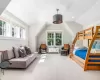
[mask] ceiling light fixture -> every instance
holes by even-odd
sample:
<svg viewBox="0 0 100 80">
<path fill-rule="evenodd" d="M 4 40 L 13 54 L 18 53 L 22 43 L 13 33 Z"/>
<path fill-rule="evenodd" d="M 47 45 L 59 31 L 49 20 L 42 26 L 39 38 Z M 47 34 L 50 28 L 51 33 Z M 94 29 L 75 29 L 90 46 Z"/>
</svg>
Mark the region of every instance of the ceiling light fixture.
<svg viewBox="0 0 100 80">
<path fill-rule="evenodd" d="M 63 22 L 62 19 L 62 15 L 60 14 L 58 14 L 59 9 L 55 9 L 57 10 L 57 15 L 56 13 L 53 17 L 53 23 L 55 24 L 59 24 Z"/>
<path fill-rule="evenodd" d="M 72 18 L 75 18 L 73 15 Z"/>
</svg>

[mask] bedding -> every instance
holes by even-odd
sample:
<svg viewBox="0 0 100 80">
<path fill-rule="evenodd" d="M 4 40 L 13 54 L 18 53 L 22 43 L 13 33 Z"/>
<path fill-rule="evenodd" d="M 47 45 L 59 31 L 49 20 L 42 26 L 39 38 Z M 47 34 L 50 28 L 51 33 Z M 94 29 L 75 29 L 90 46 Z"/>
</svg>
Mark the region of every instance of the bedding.
<svg viewBox="0 0 100 80">
<path fill-rule="evenodd" d="M 74 54 L 79 57 L 85 60 L 86 54 L 87 54 L 87 50 L 83 50 L 77 49 L 78 50 L 74 50 Z"/>
<path fill-rule="evenodd" d="M 75 49 L 73 52 L 75 55 L 85 60 L 87 52 L 87 50 L 85 50 Z M 100 62 L 100 60 L 89 60 L 89 62 Z M 91 56 L 89 57 L 96 58 L 100 58 L 100 56 Z"/>
</svg>

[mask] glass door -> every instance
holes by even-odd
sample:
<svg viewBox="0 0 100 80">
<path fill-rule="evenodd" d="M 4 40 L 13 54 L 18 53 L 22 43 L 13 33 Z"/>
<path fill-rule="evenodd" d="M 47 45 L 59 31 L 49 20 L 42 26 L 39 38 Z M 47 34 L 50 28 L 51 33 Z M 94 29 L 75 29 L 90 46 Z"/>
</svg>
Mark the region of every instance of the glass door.
<svg viewBox="0 0 100 80">
<path fill-rule="evenodd" d="M 62 44 L 62 33 L 55 33 L 55 45 L 57 46 L 61 46 Z"/>
<path fill-rule="evenodd" d="M 54 44 L 54 33 L 51 33 L 51 32 L 47 34 L 47 42 L 48 46 L 53 46 Z"/>
</svg>

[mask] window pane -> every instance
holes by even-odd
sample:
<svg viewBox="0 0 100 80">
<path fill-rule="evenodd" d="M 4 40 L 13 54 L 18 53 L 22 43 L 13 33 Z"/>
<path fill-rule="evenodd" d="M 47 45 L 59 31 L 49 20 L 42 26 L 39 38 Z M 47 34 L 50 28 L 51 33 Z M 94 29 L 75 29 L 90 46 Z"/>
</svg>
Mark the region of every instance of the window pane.
<svg viewBox="0 0 100 80">
<path fill-rule="evenodd" d="M 58 46 L 62 45 L 62 40 L 60 39 L 56 39 L 56 45 Z"/>
<path fill-rule="evenodd" d="M 12 37 L 12 29 L 11 24 L 7 22 L 6 25 L 6 36 L 8 37 Z"/>
<path fill-rule="evenodd" d="M 3 32 L 2 31 L 2 21 L 0 19 L 0 34 L 1 36 Z"/>
<path fill-rule="evenodd" d="M 54 45 L 54 40 L 52 39 L 48 39 L 48 45 L 50 46 Z"/>
<path fill-rule="evenodd" d="M 3 21 L 2 23 L 3 29 L 3 35 L 6 36 L 6 22 Z"/>
<path fill-rule="evenodd" d="M 54 45 L 54 33 L 48 33 L 47 36 L 48 40 L 47 38 L 47 44 L 50 46 Z"/>
<path fill-rule="evenodd" d="M 55 45 L 59 46 L 62 45 L 62 33 L 56 33 L 55 36 L 56 34 L 55 41 Z"/>
<path fill-rule="evenodd" d="M 20 38 L 21 38 L 25 39 L 26 37 L 26 32 L 24 28 L 20 28 Z"/>
<path fill-rule="evenodd" d="M 14 28 L 12 26 L 12 37 L 14 37 Z"/>
<path fill-rule="evenodd" d="M 20 27 L 17 27 L 16 25 L 16 38 L 20 38 Z"/>
<path fill-rule="evenodd" d="M 23 30 L 23 39 L 27 38 L 26 37 L 26 32 L 24 28 Z"/>
</svg>

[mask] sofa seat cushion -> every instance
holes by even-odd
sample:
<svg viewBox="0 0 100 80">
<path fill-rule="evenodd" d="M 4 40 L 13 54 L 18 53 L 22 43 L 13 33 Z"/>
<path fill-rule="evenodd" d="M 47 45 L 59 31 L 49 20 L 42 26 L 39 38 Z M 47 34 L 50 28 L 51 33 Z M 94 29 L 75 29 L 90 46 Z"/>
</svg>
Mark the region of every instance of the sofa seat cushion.
<svg viewBox="0 0 100 80">
<path fill-rule="evenodd" d="M 22 58 L 14 58 L 10 60 L 9 60 L 12 64 L 8 67 L 11 68 L 27 68 L 27 67 L 37 56 L 37 54 L 32 54 L 28 55 L 26 57 Z"/>
</svg>

